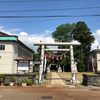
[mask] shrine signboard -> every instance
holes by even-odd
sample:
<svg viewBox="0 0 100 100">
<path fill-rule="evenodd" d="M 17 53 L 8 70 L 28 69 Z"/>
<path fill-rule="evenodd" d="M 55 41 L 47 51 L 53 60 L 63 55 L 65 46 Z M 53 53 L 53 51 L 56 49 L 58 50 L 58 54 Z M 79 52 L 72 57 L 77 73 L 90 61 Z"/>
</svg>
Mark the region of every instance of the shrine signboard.
<svg viewBox="0 0 100 100">
<path fill-rule="evenodd" d="M 71 67 L 71 72 L 73 73 L 77 73 L 77 68 L 76 64 L 72 64 Z"/>
</svg>

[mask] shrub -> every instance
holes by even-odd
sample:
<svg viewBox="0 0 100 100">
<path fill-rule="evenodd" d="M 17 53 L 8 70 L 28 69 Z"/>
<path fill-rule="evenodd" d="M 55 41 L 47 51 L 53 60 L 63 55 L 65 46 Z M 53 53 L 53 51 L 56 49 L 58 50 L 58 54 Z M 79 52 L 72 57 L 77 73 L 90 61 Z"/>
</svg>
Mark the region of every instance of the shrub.
<svg viewBox="0 0 100 100">
<path fill-rule="evenodd" d="M 78 65 L 77 66 L 78 72 L 84 72 L 86 67 L 85 68 L 84 62 L 80 60 L 79 62 L 78 60 Z"/>
<path fill-rule="evenodd" d="M 14 82 L 16 78 L 15 76 L 11 76 L 10 79 L 11 82 Z"/>
<path fill-rule="evenodd" d="M 5 85 L 8 85 L 9 83 L 6 79 L 4 82 Z"/>
<path fill-rule="evenodd" d="M 22 77 L 21 82 L 23 83 L 27 83 L 28 78 L 26 77 Z"/>
<path fill-rule="evenodd" d="M 33 80 L 29 79 L 28 78 L 27 83 L 32 83 L 32 81 Z"/>
<path fill-rule="evenodd" d="M 5 74 L 0 74 L 0 78 L 5 78 Z"/>
</svg>

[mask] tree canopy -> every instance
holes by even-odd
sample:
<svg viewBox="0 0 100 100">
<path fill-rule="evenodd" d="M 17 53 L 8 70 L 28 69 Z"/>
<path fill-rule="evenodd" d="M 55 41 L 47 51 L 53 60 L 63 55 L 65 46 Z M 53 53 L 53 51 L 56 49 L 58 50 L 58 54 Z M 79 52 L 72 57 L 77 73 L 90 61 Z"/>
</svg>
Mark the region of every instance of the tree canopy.
<svg viewBox="0 0 100 100">
<path fill-rule="evenodd" d="M 93 43 L 95 39 L 93 35 L 92 36 L 92 32 L 90 32 L 90 30 L 85 23 L 86 22 L 82 22 L 80 21 L 76 23 L 75 27 L 72 32 L 73 39 L 76 40 L 81 43 L 81 60 L 83 60 L 83 53 L 86 53 L 90 51 L 92 43 Z"/>
<path fill-rule="evenodd" d="M 67 23 L 68 24 L 62 24 L 56 28 L 56 31 L 52 32 L 52 36 L 55 42 L 71 42 L 72 40 L 72 34 L 71 33 L 75 26 L 75 23 L 71 24 Z"/>
<path fill-rule="evenodd" d="M 81 60 L 83 60 L 84 57 L 85 59 L 85 53 L 89 52 L 91 50 L 91 46 L 95 39 L 93 35 L 92 36 L 92 32 L 90 32 L 90 30 L 85 23 L 86 22 L 83 22 L 79 21 L 79 22 L 71 24 L 67 23 L 66 24 L 62 24 L 56 28 L 56 31 L 52 32 L 52 36 L 55 42 L 72 42 L 70 41 L 75 40 L 81 43 L 81 46 L 74 46 L 74 57 L 80 60 L 81 57 Z M 68 62 L 63 59 L 61 60 L 64 61 L 64 66 L 65 64 L 68 68 L 69 63 L 68 65 Z M 67 46 L 60 46 L 58 48 L 62 49 L 66 48 L 70 48 Z M 80 67 L 84 64 L 84 61 L 80 61 L 80 63 L 79 61 Z M 67 58 L 68 59 L 70 58 L 69 54 L 70 55 L 69 53 L 66 54 Z M 84 67 L 84 72 L 85 70 L 85 65 Z M 81 71 L 83 71 L 82 69 Z"/>
</svg>

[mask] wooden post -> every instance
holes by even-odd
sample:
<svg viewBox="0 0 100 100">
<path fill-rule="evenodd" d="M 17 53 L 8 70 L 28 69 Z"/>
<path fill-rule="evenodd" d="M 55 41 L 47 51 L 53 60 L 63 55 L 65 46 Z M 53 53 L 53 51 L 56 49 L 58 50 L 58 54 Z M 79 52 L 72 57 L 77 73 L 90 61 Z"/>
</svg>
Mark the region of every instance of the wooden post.
<svg viewBox="0 0 100 100">
<path fill-rule="evenodd" d="M 75 75 L 76 85 L 77 87 L 77 73 L 75 73 Z"/>
</svg>

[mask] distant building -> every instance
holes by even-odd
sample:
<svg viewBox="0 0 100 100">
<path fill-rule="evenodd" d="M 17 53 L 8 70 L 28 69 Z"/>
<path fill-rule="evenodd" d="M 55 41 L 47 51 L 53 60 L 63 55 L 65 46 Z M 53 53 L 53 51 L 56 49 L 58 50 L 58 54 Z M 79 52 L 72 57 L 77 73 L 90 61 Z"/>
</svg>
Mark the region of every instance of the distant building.
<svg viewBox="0 0 100 100">
<path fill-rule="evenodd" d="M 94 68 L 96 72 L 100 72 L 100 49 L 96 49 L 86 54 L 86 71 L 93 71 L 92 66 L 92 58 L 94 58 Z"/>
<path fill-rule="evenodd" d="M 0 74 L 13 74 L 22 73 L 26 73 L 33 72 L 33 55 L 34 51 L 28 47 L 23 43 L 19 40 L 18 41 L 18 36 L 13 35 L 9 35 L 2 32 L 0 32 Z"/>
</svg>

